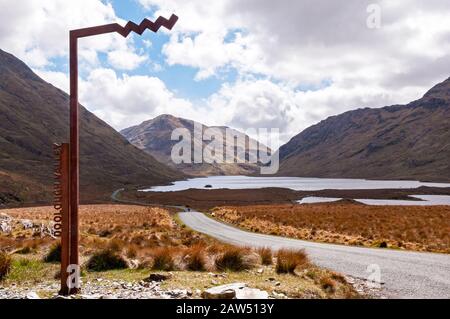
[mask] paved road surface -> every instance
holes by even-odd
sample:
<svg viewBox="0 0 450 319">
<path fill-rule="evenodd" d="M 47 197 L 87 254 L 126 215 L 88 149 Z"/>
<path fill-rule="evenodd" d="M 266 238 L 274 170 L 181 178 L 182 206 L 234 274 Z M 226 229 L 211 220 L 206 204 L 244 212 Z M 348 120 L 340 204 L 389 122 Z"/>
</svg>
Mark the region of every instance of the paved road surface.
<svg viewBox="0 0 450 319">
<path fill-rule="evenodd" d="M 450 298 L 450 255 L 399 251 L 384 249 L 374 249 L 328 244 L 318 243 L 247 232 L 214 220 L 198 212 L 185 212 L 179 214 L 181 220 L 189 227 L 194 230 L 205 234 L 227 243 L 245 246 L 260 247 L 269 247 L 273 249 L 288 248 L 305 249 L 313 262 L 320 266 L 348 275 L 359 278 L 367 279 L 370 274 L 377 270 L 375 265 L 379 265 L 384 294 L 392 298 Z M 372 271 L 368 273 L 368 267 Z"/>
</svg>

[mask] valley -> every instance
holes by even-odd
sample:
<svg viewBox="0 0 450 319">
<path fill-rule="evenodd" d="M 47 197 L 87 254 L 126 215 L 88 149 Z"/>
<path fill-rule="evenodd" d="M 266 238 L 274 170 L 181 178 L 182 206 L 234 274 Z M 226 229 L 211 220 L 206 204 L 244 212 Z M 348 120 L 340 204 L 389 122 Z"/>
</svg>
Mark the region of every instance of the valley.
<svg viewBox="0 0 450 319">
<path fill-rule="evenodd" d="M 257 148 L 270 149 L 241 132 L 230 129 L 241 138 L 233 148 L 233 163 L 215 163 L 211 157 L 201 163 L 173 163 L 172 150 L 178 141 L 172 139 L 172 133 L 180 129 L 194 137 L 191 145 L 199 145 L 202 153 L 209 147 L 204 140 L 196 139 L 195 126 L 224 132 L 230 128 L 223 126 L 208 127 L 196 121 L 164 114 L 118 132 L 81 105 L 81 193 L 82 197 L 80 246 L 86 298 L 206 298 L 216 287 L 244 282 L 246 287 L 234 288 L 235 298 L 243 288 L 248 294 L 278 299 L 291 298 L 326 298 L 435 297 L 448 296 L 449 287 L 444 278 L 449 269 L 450 238 L 450 219 L 449 106 L 450 78 L 429 90 L 421 99 L 408 104 L 372 109 L 359 109 L 328 118 L 299 133 L 279 149 L 280 169 L 276 176 L 258 176 L 262 163 L 244 163 Z M 58 250 L 58 240 L 52 232 L 51 222 L 54 211 L 50 206 L 52 183 L 52 142 L 65 142 L 68 137 L 68 95 L 39 78 L 28 66 L 10 54 L 0 50 L 0 298 L 56 297 Z M 372 289 L 365 273 L 367 267 L 376 264 L 383 268 L 382 288 Z M 336 200 L 328 203 L 311 203 L 325 198 Z M 225 141 L 220 141 L 219 149 L 226 150 Z M 426 197 L 437 200 L 426 206 Z M 39 291 L 30 296 L 30 287 Z M 188 160 L 195 159 L 195 150 Z"/>
</svg>

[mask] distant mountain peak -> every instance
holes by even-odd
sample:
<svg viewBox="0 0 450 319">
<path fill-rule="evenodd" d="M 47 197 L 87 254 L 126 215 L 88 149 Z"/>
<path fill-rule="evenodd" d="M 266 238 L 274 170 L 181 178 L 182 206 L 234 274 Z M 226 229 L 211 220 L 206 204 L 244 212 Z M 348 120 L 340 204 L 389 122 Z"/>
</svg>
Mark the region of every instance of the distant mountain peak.
<svg viewBox="0 0 450 319">
<path fill-rule="evenodd" d="M 220 130 L 223 134 L 225 146 L 226 135 L 225 132 L 228 127 L 222 126 L 216 126 L 210 127 L 195 121 L 177 117 L 169 114 L 162 114 L 139 125 L 120 131 L 132 144 L 148 153 L 160 161 L 180 170 L 189 175 L 205 176 L 210 175 L 243 175 L 256 174 L 259 170 L 258 164 L 242 163 L 230 163 L 224 164 L 216 163 L 210 164 L 206 163 L 198 164 L 182 164 L 176 165 L 172 163 L 171 154 L 172 147 L 179 141 L 171 141 L 171 135 L 173 130 L 178 128 L 187 129 L 191 134 L 192 138 L 198 140 L 199 137 L 194 134 L 194 124 L 202 125 L 203 129 L 213 128 Z M 249 152 L 249 145 L 256 145 L 259 143 L 243 133 L 233 129 L 233 133 L 245 137 L 245 143 L 237 145 L 237 149 L 245 152 L 237 152 L 240 154 Z M 208 143 L 202 142 L 203 147 Z M 252 143 L 249 143 L 251 139 Z"/>
</svg>

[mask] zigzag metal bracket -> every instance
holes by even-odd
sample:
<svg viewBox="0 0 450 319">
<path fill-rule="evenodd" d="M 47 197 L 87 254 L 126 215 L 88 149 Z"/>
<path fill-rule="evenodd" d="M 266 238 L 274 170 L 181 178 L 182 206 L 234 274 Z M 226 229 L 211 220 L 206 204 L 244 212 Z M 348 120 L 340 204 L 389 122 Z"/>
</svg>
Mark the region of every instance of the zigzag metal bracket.
<svg viewBox="0 0 450 319">
<path fill-rule="evenodd" d="M 74 30 L 70 32 L 71 37 L 80 38 L 92 36 L 102 34 L 111 33 L 115 32 L 121 34 L 124 38 L 128 37 L 131 32 L 134 32 L 141 35 L 148 29 L 156 33 L 161 27 L 165 27 L 166 29 L 171 30 L 174 26 L 178 20 L 178 16 L 172 13 L 172 16 L 168 19 L 159 16 L 155 22 L 145 19 L 138 25 L 135 23 L 130 21 L 124 27 L 117 23 L 94 27 Z"/>
<path fill-rule="evenodd" d="M 127 37 L 132 31 L 140 35 L 142 35 L 145 30 L 148 29 L 156 33 L 159 29 L 163 26 L 169 30 L 171 30 L 179 18 L 175 15 L 172 15 L 169 20 L 163 17 L 158 17 L 155 23 L 147 19 L 143 20 L 140 25 L 137 25 L 131 21 L 127 23 L 122 32 L 118 31 L 122 36 Z"/>
</svg>

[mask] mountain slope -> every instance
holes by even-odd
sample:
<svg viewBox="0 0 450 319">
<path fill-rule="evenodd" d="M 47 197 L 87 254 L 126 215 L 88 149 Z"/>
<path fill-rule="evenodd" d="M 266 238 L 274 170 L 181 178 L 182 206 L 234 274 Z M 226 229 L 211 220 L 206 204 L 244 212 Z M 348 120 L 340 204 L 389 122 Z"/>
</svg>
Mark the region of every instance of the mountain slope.
<svg viewBox="0 0 450 319">
<path fill-rule="evenodd" d="M 189 120 L 168 115 L 162 115 L 151 120 L 144 122 L 140 125 L 128 128 L 121 132 L 132 144 L 150 154 L 162 163 L 166 163 L 172 167 L 180 170 L 187 174 L 195 176 L 228 175 L 246 175 L 257 174 L 259 171 L 259 165 L 247 163 L 238 164 L 237 159 L 245 160 L 249 151 L 257 147 L 257 141 L 251 140 L 254 147 L 249 146 L 250 138 L 243 133 L 233 130 L 233 134 L 237 134 L 245 139 L 246 142 L 238 144 L 235 148 L 235 154 L 234 158 L 237 163 L 224 163 L 220 164 L 216 163 L 186 164 L 174 164 L 171 158 L 172 147 L 180 141 L 171 141 L 172 132 L 176 129 L 186 129 L 190 132 L 192 139 L 191 144 L 198 143 L 204 146 L 211 142 L 204 143 L 200 139 L 195 137 L 194 130 L 194 124 L 201 125 L 200 123 Z M 208 127 L 203 125 L 204 130 L 211 128 L 216 129 L 221 132 L 224 137 L 223 145 L 225 145 L 226 133 L 225 135 L 226 127 Z M 224 158 L 222 153 L 220 158 Z M 243 155 L 239 156 L 240 152 Z"/>
<path fill-rule="evenodd" d="M 68 141 L 69 115 L 69 98 L 67 94 L 45 82 L 35 74 L 22 62 L 13 56 L 0 50 L 0 197 L 0 204 L 15 199 L 22 202 L 48 201 L 51 197 L 53 157 L 52 152 L 52 143 Z M 80 172 L 81 198 L 86 200 L 105 199 L 108 192 L 125 185 L 147 185 L 164 183 L 182 177 L 178 173 L 161 164 L 149 155 L 134 147 L 117 132 L 83 107 L 80 109 Z"/>
<path fill-rule="evenodd" d="M 450 181 L 450 78 L 431 89 L 423 98 L 406 105 L 399 105 L 375 109 L 360 109 L 329 118 L 303 131 L 280 148 L 281 167 L 278 175 L 314 177 L 337 177 L 383 179 L 413 179 L 439 181 Z"/>
</svg>

